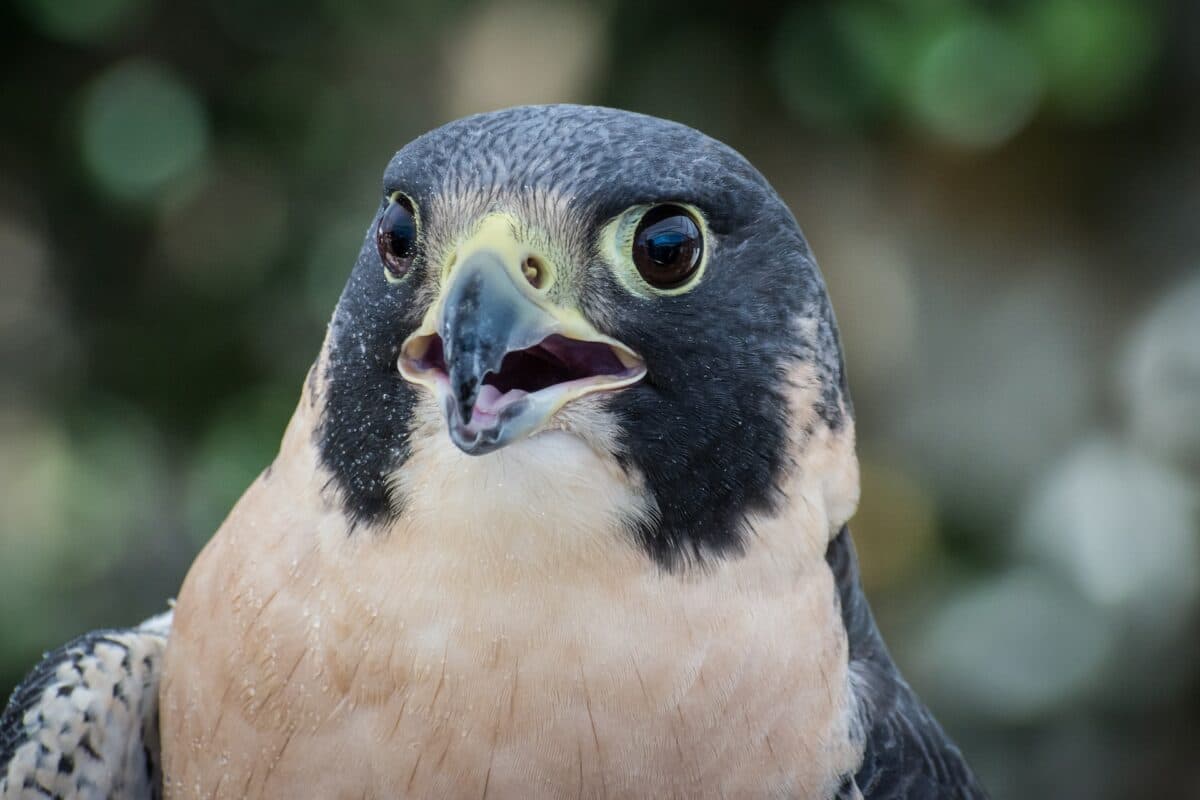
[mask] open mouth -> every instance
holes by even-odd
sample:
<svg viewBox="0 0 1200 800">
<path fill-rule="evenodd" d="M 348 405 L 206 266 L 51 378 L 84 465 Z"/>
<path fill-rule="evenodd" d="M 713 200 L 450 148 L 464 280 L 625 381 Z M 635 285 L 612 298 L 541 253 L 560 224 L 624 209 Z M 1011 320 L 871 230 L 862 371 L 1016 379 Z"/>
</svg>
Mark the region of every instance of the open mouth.
<svg viewBox="0 0 1200 800">
<path fill-rule="evenodd" d="M 607 343 L 572 339 L 560 334 L 550 334 L 532 347 L 506 352 L 498 370 L 485 372 L 469 419 L 462 421 L 471 428 L 484 428 L 494 423 L 504 411 L 530 395 L 541 394 L 554 397 L 556 407 L 570 400 L 592 392 L 620 388 L 640 380 L 645 368 Z M 405 377 L 416 382 L 449 388 L 449 371 L 446 361 L 444 344 L 440 335 L 435 333 L 426 337 L 401 358 L 400 368 Z"/>
</svg>

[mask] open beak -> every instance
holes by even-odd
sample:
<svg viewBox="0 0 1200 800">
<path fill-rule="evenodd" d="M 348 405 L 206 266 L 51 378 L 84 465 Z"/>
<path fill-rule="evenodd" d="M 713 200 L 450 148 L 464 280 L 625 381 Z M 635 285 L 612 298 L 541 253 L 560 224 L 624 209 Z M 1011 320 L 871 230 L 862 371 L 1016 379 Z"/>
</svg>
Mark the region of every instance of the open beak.
<svg viewBox="0 0 1200 800">
<path fill-rule="evenodd" d="M 421 326 L 402 345 L 398 367 L 404 379 L 433 391 L 444 414 L 452 441 L 467 454 L 482 455 L 540 431 L 558 410 L 571 401 L 586 394 L 621 389 L 639 381 L 647 373 L 642 359 L 627 346 L 596 331 L 577 311 L 555 307 L 534 289 L 521 270 L 527 256 L 511 236 L 509 225 L 489 219 L 475 236 L 463 245 L 438 301 L 434 303 Z"/>
</svg>

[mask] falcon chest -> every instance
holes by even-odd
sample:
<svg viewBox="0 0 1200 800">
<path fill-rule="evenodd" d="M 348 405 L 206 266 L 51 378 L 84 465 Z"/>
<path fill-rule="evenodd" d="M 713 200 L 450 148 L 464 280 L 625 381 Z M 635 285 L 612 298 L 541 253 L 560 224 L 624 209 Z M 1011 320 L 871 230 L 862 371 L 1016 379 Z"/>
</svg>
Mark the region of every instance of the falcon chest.
<svg viewBox="0 0 1200 800">
<path fill-rule="evenodd" d="M 746 555 L 669 575 L 653 565 L 621 531 L 621 514 L 646 510 L 637 486 L 572 436 L 550 433 L 485 459 L 470 459 L 438 441 L 414 452 L 400 479 L 408 505 L 390 531 L 348 530 L 336 503 L 303 505 L 325 482 L 310 457 L 286 459 L 251 489 L 194 567 L 181 594 L 163 688 L 164 769 L 169 797 L 315 796 L 328 797 L 825 797 L 856 760 L 843 632 L 820 537 L 799 533 L 825 523 L 812 503 L 796 502 L 779 518 L 756 520 L 756 542 Z"/>
</svg>

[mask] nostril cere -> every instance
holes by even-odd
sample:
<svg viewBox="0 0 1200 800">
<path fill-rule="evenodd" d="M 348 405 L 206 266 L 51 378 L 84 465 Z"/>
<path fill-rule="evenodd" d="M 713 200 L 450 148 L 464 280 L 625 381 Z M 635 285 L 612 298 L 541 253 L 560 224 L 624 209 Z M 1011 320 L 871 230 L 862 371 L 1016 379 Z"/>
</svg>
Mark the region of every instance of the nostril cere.
<svg viewBox="0 0 1200 800">
<path fill-rule="evenodd" d="M 522 265 L 522 272 L 527 281 L 536 289 L 540 289 L 544 285 L 546 273 L 545 267 L 539 259 L 534 256 L 527 256 Z"/>
</svg>

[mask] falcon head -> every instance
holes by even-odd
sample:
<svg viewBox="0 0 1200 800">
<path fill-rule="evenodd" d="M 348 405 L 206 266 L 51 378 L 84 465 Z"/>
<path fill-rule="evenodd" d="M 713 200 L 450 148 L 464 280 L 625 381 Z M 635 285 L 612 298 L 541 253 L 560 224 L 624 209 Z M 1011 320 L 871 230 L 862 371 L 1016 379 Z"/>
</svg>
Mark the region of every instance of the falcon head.
<svg viewBox="0 0 1200 800">
<path fill-rule="evenodd" d="M 617 110 L 564 105 L 516 108 L 462 119 L 423 135 L 400 150 L 386 168 L 380 202 L 336 312 L 315 378 L 322 399 L 316 445 L 345 511 L 359 524 L 384 524 L 402 517 L 413 500 L 413 470 L 436 471 L 428 485 L 472 484 L 443 502 L 485 503 L 504 494 L 525 506 L 568 501 L 555 487 L 573 481 L 586 496 L 588 475 L 571 466 L 582 463 L 624 481 L 627 508 L 612 508 L 613 524 L 661 565 L 743 551 L 756 514 L 770 514 L 784 503 L 821 501 L 832 534 L 849 517 L 857 498 L 852 421 L 835 322 L 817 266 L 792 214 L 762 176 L 734 150 L 684 125 Z M 815 451 L 835 452 L 836 469 L 815 466 Z M 439 453 L 421 466 L 413 462 L 420 453 Z M 803 499 L 788 487 L 803 479 Z"/>
</svg>

